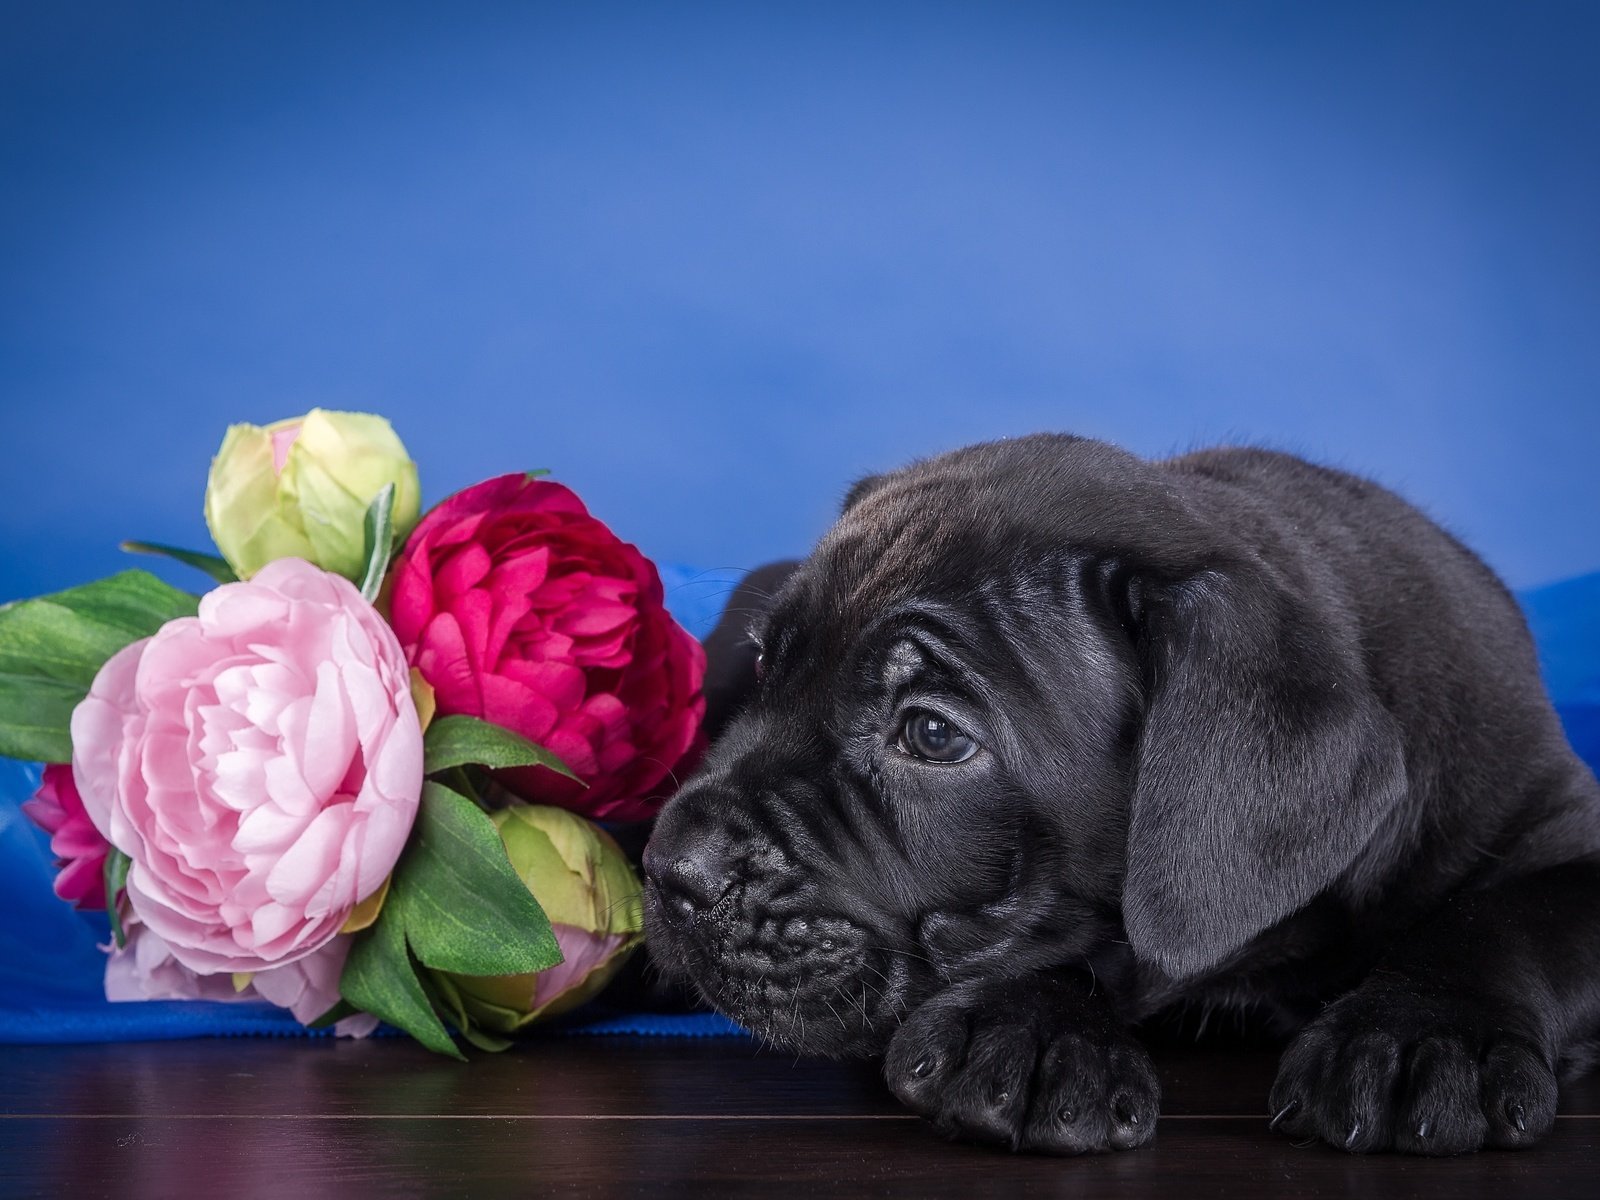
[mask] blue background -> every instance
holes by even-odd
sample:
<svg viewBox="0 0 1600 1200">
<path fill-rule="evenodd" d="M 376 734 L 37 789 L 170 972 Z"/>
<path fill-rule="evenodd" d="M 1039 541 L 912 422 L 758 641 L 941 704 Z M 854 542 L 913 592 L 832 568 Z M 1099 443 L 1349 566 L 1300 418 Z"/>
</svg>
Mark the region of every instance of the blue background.
<svg viewBox="0 0 1600 1200">
<path fill-rule="evenodd" d="M 1431 4 L 430 5 L 8 4 L 0 69 L 0 599 L 67 585 L 121 566 L 120 536 L 199 544 L 205 465 L 229 420 L 269 420 L 321 404 L 388 413 L 421 463 L 429 499 L 500 470 L 548 465 L 628 538 L 664 559 L 733 568 L 802 549 L 823 529 L 853 475 L 977 438 L 1049 428 L 1088 432 L 1157 455 L 1218 439 L 1258 440 L 1371 473 L 1424 503 L 1522 587 L 1600 567 L 1600 335 L 1600 73 L 1594 69 L 1600 4 Z"/>
</svg>

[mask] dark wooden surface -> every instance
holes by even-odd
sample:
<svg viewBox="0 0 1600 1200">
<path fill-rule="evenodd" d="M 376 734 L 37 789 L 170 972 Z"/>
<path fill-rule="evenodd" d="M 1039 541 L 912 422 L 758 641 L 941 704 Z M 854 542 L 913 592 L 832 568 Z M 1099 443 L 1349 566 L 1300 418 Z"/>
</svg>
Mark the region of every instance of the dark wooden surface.
<svg viewBox="0 0 1600 1200">
<path fill-rule="evenodd" d="M 1536 1150 L 1444 1160 L 1346 1156 L 1317 1146 L 1297 1146 L 1267 1131 L 1263 1110 L 1275 1056 L 1260 1049 L 1164 1050 L 1156 1055 L 1166 1096 L 1156 1144 L 1140 1152 L 1071 1160 L 1028 1158 L 937 1141 L 923 1124 L 899 1110 L 868 1064 L 795 1060 L 737 1039 L 679 1040 L 548 1038 L 464 1066 L 440 1059 L 407 1042 L 224 1040 L 106 1046 L 0 1047 L 0 1194 L 15 1196 L 161 1198 L 379 1196 L 704 1195 L 730 1192 L 934 1196 L 1005 1195 L 1235 1197 L 1436 1197 L 1445 1200 L 1600 1196 L 1600 1080 L 1570 1086 L 1554 1136 Z"/>
</svg>

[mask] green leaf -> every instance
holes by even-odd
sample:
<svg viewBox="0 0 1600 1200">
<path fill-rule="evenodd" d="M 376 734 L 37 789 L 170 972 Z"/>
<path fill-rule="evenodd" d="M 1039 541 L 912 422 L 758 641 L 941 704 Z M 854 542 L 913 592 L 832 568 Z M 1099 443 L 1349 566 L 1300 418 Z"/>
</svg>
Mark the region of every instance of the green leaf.
<svg viewBox="0 0 1600 1200">
<path fill-rule="evenodd" d="M 0 756 L 35 762 L 64 763 L 71 759 L 70 721 L 73 710 L 87 692 L 88 685 L 65 684 L 50 680 L 0 675 Z"/>
<path fill-rule="evenodd" d="M 238 581 L 238 576 L 224 559 L 219 556 L 207 553 L 187 550 L 164 544 L 127 539 L 120 544 L 120 548 L 126 552 L 167 557 L 202 571 L 219 584 Z"/>
<path fill-rule="evenodd" d="M 377 923 L 353 945 L 340 979 L 340 995 L 358 1010 L 365 1011 L 406 1032 L 432 1050 L 464 1061 L 464 1057 L 433 1010 L 419 980 L 406 945 L 403 923 L 391 897 Z"/>
<path fill-rule="evenodd" d="M 468 1014 L 456 984 L 450 975 L 440 972 L 432 972 L 423 983 L 435 1006 L 455 1027 L 464 1039 L 476 1048 L 490 1052 L 500 1052 L 514 1044 L 509 1040 L 479 1028 Z"/>
<path fill-rule="evenodd" d="M 375 602 L 381 590 L 393 552 L 395 532 L 393 518 L 397 486 L 391 481 L 374 498 L 365 515 L 364 521 L 366 569 L 360 585 L 362 595 L 370 602 Z"/>
<path fill-rule="evenodd" d="M 448 975 L 431 971 L 423 985 L 436 1011 L 459 1031 L 465 1031 L 470 1023 L 458 990 Z"/>
<path fill-rule="evenodd" d="M 131 865 L 131 857 L 113 846 L 108 852 L 103 869 L 103 878 L 111 930 L 115 946 L 120 949 L 125 945 L 126 939 L 119 912 L 117 898 L 124 888 Z"/>
<path fill-rule="evenodd" d="M 441 976 L 419 979 L 415 965 L 470 975 L 517 974 L 545 969 L 563 960 L 546 915 L 513 870 L 493 822 L 468 799 L 439 784 L 426 781 L 416 823 L 406 849 L 391 878 L 389 896 L 375 924 L 354 944 L 341 977 L 340 992 L 345 1001 L 411 1034 L 431 1049 L 461 1058 L 436 1010 L 443 1009 L 467 1035 L 469 1025 L 457 999 L 440 991 Z"/>
<path fill-rule="evenodd" d="M 0 756 L 47 762 L 71 761 L 70 720 L 72 710 L 87 692 L 97 672 L 112 655 L 134 641 L 154 633 L 169 620 L 196 613 L 198 598 L 169 586 L 146 571 L 132 570 L 77 588 L 0 607 Z"/>
<path fill-rule="evenodd" d="M 15 672 L 20 667 L 33 667 L 45 677 L 74 682 L 91 679 L 105 660 L 128 643 L 156 632 L 167 620 L 197 612 L 198 598 L 169 586 L 146 571 L 130 570 L 86 585 L 33 599 L 0 606 L 0 670 Z"/>
<path fill-rule="evenodd" d="M 454 715 L 435 718 L 424 735 L 425 774 L 434 774 L 459 766 L 473 764 L 496 768 L 543 766 L 578 782 L 577 777 L 565 763 L 549 751 L 505 728 L 471 716 Z"/>
<path fill-rule="evenodd" d="M 502 975 L 538 971 L 560 963 L 563 957 L 544 912 L 513 869 L 496 828 L 483 811 L 468 799 L 434 782 L 424 783 L 421 807 L 411 841 L 395 876 L 385 914 L 397 906 L 407 941 L 420 961 L 431 968 L 467 975 Z"/>
<path fill-rule="evenodd" d="M 473 1025 L 469 1024 L 461 1030 L 462 1035 L 471 1045 L 480 1050 L 493 1053 L 503 1052 L 515 1044 L 511 1039 L 500 1037 L 489 1033 Z"/>
<path fill-rule="evenodd" d="M 474 778 L 475 774 L 481 776 L 481 772 L 471 772 L 464 766 L 454 766 L 438 773 L 436 780 L 450 789 L 470 799 L 481 808 L 489 811 L 491 807 L 482 794 L 486 785 L 482 778 Z"/>
<path fill-rule="evenodd" d="M 547 468 L 541 468 L 524 471 L 523 475 L 526 482 L 532 482 L 544 477 L 549 476 L 552 472 Z"/>
</svg>

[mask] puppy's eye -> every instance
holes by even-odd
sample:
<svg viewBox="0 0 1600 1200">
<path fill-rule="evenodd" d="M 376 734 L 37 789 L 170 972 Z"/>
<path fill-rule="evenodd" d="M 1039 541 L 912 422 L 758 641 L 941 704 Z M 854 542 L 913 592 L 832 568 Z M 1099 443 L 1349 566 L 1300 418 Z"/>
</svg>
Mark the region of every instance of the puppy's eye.
<svg viewBox="0 0 1600 1200">
<path fill-rule="evenodd" d="M 976 743 L 945 717 L 929 710 L 913 710 L 907 717 L 900 731 L 899 746 L 901 750 L 917 758 L 936 763 L 959 763 L 973 756 L 978 748 Z"/>
</svg>

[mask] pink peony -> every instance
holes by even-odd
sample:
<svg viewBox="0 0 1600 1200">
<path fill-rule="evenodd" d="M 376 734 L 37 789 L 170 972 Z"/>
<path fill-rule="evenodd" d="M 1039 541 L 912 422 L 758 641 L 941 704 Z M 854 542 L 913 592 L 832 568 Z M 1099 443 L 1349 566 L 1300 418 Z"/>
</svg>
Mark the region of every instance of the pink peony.
<svg viewBox="0 0 1600 1200">
<path fill-rule="evenodd" d="M 513 473 L 481 483 L 450 498 L 422 518 L 397 562 L 392 597 L 392 621 L 409 658 L 436 692 L 439 713 L 469 714 L 508 728 L 549 749 L 589 785 L 586 791 L 543 767 L 504 773 L 506 783 L 529 799 L 565 806 L 600 820 L 639 820 L 656 813 L 695 743 L 704 709 L 702 647 L 667 614 L 658 573 L 646 558 L 589 514 L 575 494 L 558 484 Z"/>
<path fill-rule="evenodd" d="M 71 766 L 53 763 L 44 768 L 41 785 L 34 797 L 23 803 L 22 809 L 35 824 L 51 835 L 50 845 L 59 869 L 54 888 L 56 895 L 82 909 L 105 909 L 104 867 L 109 845 L 88 816 L 74 781 Z"/>
<path fill-rule="evenodd" d="M 337 937 L 315 952 L 292 963 L 255 974 L 243 988 L 237 987 L 231 974 L 199 975 L 175 958 L 170 947 L 130 912 L 124 920 L 125 946 L 113 950 L 107 962 L 104 987 L 108 1001 L 180 1000 L 199 999 L 225 1002 L 261 999 L 287 1009 L 305 1025 L 325 1015 L 339 1001 L 338 980 L 350 947 L 349 937 Z M 341 1036 L 364 1037 L 378 1025 L 378 1018 L 361 1012 L 336 1022 L 333 1029 Z"/>
<path fill-rule="evenodd" d="M 355 906 L 378 889 L 395 864 L 416 816 L 422 777 L 422 736 L 410 693 L 408 668 L 395 635 L 349 582 L 296 558 L 270 562 L 249 582 L 223 585 L 202 598 L 197 618 L 181 618 L 111 657 L 73 716 L 74 774 L 89 816 L 101 833 L 133 859 L 125 895 L 134 912 L 183 965 L 201 974 L 266 971 L 308 957 L 332 940 Z"/>
<path fill-rule="evenodd" d="M 289 1010 L 302 1024 L 309 1024 L 327 1013 L 340 999 L 338 983 L 351 945 L 350 936 L 337 937 L 313 954 L 281 967 L 255 974 L 252 978 L 251 989 L 269 1002 Z M 334 1030 L 342 1036 L 365 1037 L 377 1027 L 379 1018 L 367 1013 L 356 1013 L 335 1023 Z"/>
</svg>

